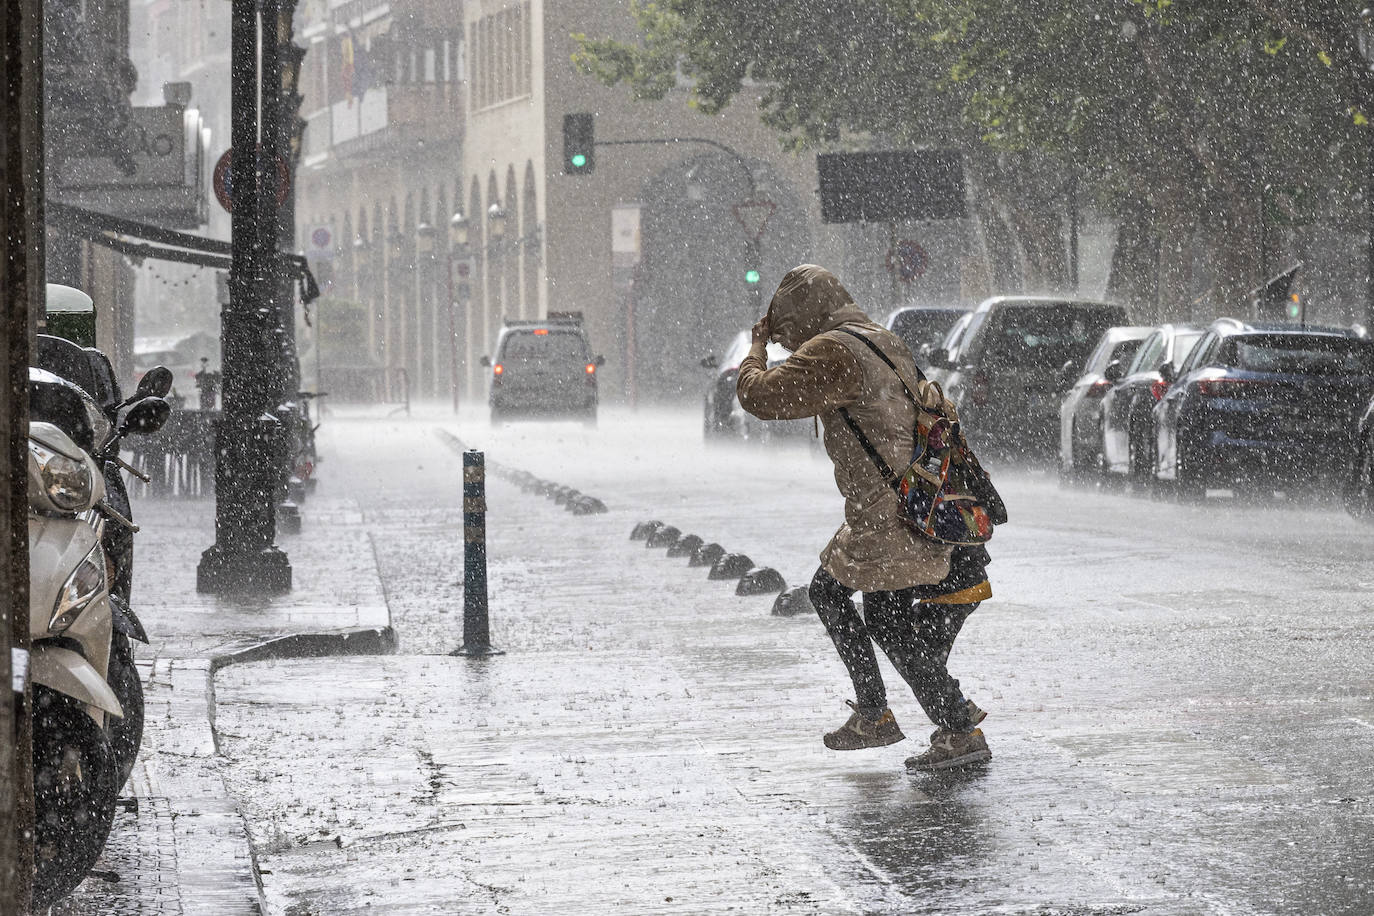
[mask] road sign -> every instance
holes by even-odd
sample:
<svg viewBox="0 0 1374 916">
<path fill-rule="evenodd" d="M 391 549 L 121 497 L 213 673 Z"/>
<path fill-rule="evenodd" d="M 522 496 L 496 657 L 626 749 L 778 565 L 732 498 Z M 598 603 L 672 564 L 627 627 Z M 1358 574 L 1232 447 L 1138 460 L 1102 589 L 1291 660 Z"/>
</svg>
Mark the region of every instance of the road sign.
<svg viewBox="0 0 1374 916">
<path fill-rule="evenodd" d="M 332 229 L 325 225 L 317 225 L 310 228 L 306 235 L 308 246 L 307 255 L 311 260 L 318 261 L 332 260 L 336 254 Z"/>
<path fill-rule="evenodd" d="M 732 210 L 736 219 L 740 224 L 749 238 L 754 242 L 758 242 L 762 235 L 770 218 L 776 210 L 776 204 L 764 197 L 757 197 L 733 206 Z"/>
<path fill-rule="evenodd" d="M 886 269 L 903 282 L 909 284 L 924 274 L 929 264 L 928 252 L 918 242 L 908 239 L 903 239 L 895 243 L 894 248 L 888 250 L 885 260 Z"/>
<path fill-rule="evenodd" d="M 817 159 L 822 218 L 825 223 L 864 222 L 892 222 L 905 219 L 926 220 L 961 218 L 965 216 L 965 186 L 961 153 L 953 151 L 920 150 L 852 153 L 819 154 Z"/>
<path fill-rule="evenodd" d="M 213 171 L 213 189 L 217 199 L 226 212 L 233 213 L 232 169 L 233 149 L 225 151 L 217 162 Z M 279 154 L 276 161 L 277 177 L 276 202 L 279 207 L 285 201 L 290 189 L 290 175 L 285 158 Z"/>
</svg>

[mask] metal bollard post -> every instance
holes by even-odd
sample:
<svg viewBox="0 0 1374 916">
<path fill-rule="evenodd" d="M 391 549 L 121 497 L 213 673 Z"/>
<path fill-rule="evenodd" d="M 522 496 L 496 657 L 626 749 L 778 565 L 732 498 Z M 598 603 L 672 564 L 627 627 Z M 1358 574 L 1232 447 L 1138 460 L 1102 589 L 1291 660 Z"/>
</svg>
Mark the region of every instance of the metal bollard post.
<svg viewBox="0 0 1374 916">
<path fill-rule="evenodd" d="M 463 453 L 464 590 L 463 645 L 452 654 L 473 657 L 502 654 L 491 647 L 488 620 L 487 568 L 485 522 L 485 476 L 484 453 L 470 449 Z"/>
</svg>

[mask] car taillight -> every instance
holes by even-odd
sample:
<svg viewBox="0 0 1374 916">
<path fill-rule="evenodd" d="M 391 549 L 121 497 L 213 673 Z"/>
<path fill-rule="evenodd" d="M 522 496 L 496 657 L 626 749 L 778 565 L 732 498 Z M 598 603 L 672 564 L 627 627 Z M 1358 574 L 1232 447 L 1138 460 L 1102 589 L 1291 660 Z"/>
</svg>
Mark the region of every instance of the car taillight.
<svg viewBox="0 0 1374 916">
<path fill-rule="evenodd" d="M 988 402 L 990 394 L 990 381 L 986 373 L 977 373 L 973 378 L 970 385 L 970 399 L 973 404 L 979 406 L 985 406 Z"/>
<path fill-rule="evenodd" d="M 1258 380 L 1229 378 L 1202 379 L 1198 383 L 1198 393 L 1204 397 L 1227 398 L 1242 398 L 1254 393 L 1259 389 L 1268 386 L 1268 382 Z"/>
<path fill-rule="evenodd" d="M 1154 400 L 1160 401 L 1169 387 L 1168 383 L 1162 380 L 1155 380 L 1150 383 L 1150 392 Z"/>
<path fill-rule="evenodd" d="M 1112 382 L 1106 379 L 1099 379 L 1091 384 L 1088 388 L 1085 394 L 1086 398 L 1092 399 L 1104 397 L 1107 392 L 1112 386 Z"/>
</svg>

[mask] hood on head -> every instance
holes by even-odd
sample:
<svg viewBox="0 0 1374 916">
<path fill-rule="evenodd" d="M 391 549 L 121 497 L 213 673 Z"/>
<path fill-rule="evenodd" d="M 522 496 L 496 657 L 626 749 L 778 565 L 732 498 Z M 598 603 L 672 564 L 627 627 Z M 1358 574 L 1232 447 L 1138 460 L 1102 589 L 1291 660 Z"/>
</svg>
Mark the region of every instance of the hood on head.
<svg viewBox="0 0 1374 916">
<path fill-rule="evenodd" d="M 788 271 L 771 300 L 768 311 L 771 338 L 793 352 L 811 338 L 842 323 L 868 320 L 835 275 L 819 265 L 803 264 Z"/>
</svg>

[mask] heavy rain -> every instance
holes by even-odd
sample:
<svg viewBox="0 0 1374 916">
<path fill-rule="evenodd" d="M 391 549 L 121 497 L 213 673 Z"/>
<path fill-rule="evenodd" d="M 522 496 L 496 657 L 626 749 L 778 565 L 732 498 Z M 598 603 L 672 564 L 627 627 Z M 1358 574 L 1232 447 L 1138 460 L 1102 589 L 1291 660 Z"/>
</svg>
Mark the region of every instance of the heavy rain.
<svg viewBox="0 0 1374 916">
<path fill-rule="evenodd" d="M 4 23 L 0 214 L 4 451 L 0 683 L 0 916 L 777 913 L 1243 916 L 1374 913 L 1374 148 L 1374 13 L 1351 0 L 853 0 L 12 0 Z"/>
</svg>

